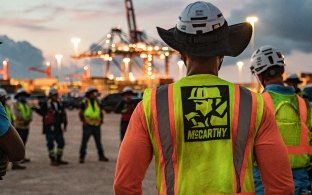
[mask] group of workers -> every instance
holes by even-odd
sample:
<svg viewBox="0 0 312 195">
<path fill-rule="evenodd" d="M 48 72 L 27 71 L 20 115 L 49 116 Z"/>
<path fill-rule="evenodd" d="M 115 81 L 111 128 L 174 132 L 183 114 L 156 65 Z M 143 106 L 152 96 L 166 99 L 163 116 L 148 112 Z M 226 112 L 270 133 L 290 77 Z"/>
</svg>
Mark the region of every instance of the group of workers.
<svg viewBox="0 0 312 195">
<path fill-rule="evenodd" d="M 48 91 L 48 97 L 47 101 L 38 102 L 34 105 L 30 106 L 27 100 L 30 95 L 26 90 L 22 88 L 18 89 L 14 96 L 15 102 L 11 105 L 7 104 L 8 96 L 7 91 L 0 87 L 0 96 L 1 108 L 3 107 L 5 117 L 7 118 L 7 123 L 12 125 L 18 134 L 24 146 L 25 146 L 28 138 L 30 128 L 30 124 L 32 120 L 32 111 L 34 111 L 42 117 L 43 134 L 45 135 L 48 151 L 48 155 L 51 161 L 51 166 L 68 165 L 67 161 L 63 160 L 63 152 L 65 145 L 64 133 L 67 131 L 67 116 L 66 111 L 59 99 L 59 94 L 57 88 L 51 87 Z M 81 105 L 79 116 L 82 123 L 82 138 L 79 156 L 79 163 L 84 163 L 85 161 L 87 146 L 88 141 L 91 135 L 94 137 L 98 151 L 99 161 L 106 162 L 110 160 L 104 155 L 104 150 L 101 141 L 101 126 L 103 122 L 103 114 L 101 110 L 100 104 L 97 99 L 98 90 L 90 85 L 85 92 L 85 97 Z M 12 170 L 21 169 L 25 169 L 26 167 L 20 164 L 32 161 L 24 156 L 25 157 L 22 159 L 12 161 Z M 5 169 L 8 164 L 4 163 L 4 167 L 0 162 L 1 171 L 5 172 Z M 0 134 L 0 155 L 1 153 L 1 138 L 2 134 Z M 5 122 L 2 120 L 1 125 Z M 0 111 L 0 116 L 2 116 Z"/>
<path fill-rule="evenodd" d="M 213 4 L 203 1 L 197 1 L 186 6 L 179 16 L 176 25 L 168 30 L 157 27 L 158 34 L 167 45 L 179 52 L 187 70 L 187 76 L 171 84 L 145 90 L 142 101 L 138 104 L 133 113 L 119 151 L 114 182 L 114 191 L 116 195 L 142 194 L 142 183 L 148 167 L 154 157 L 155 161 L 156 181 L 157 194 L 175 195 L 180 194 L 212 195 L 231 194 L 265 194 L 288 195 L 311 194 L 311 182 L 308 172 L 311 167 L 310 159 L 312 154 L 311 139 L 310 133 L 312 124 L 311 108 L 307 100 L 297 95 L 299 91 L 288 82 L 287 86 L 282 79 L 286 64 L 283 54 L 277 49 L 268 45 L 263 46 L 255 50 L 251 57 L 251 71 L 264 88 L 263 94 L 255 93 L 243 87 L 219 78 L 218 74 L 225 56 L 235 57 L 242 53 L 250 42 L 253 30 L 251 24 L 245 22 L 229 26 L 221 11 Z"/>
<path fill-rule="evenodd" d="M 198 1 L 189 5 L 180 13 L 176 26 L 168 30 L 157 27 L 159 35 L 166 44 L 179 52 L 187 70 L 187 76 L 171 84 L 145 90 L 142 101 L 134 106 L 123 102 L 118 108 L 124 115 L 121 121 L 121 143 L 117 161 L 114 183 L 114 191 L 116 195 L 142 194 L 142 181 L 154 155 L 155 163 L 157 193 L 170 195 L 183 194 L 270 194 L 289 195 L 310 194 L 311 182 L 308 172 L 311 167 L 310 159 L 312 152 L 310 131 L 312 126 L 311 108 L 307 100 L 298 95 L 299 91 L 289 83 L 286 86 L 283 76 L 286 64 L 283 54 L 276 48 L 266 45 L 255 50 L 251 57 L 251 71 L 264 88 L 262 95 L 217 77 L 225 55 L 235 57 L 243 52 L 249 43 L 253 30 L 251 25 L 245 22 L 229 26 L 221 11 L 210 2 Z M 43 117 L 43 129 L 46 136 L 51 165 L 68 164 L 61 159 L 65 143 L 63 135 L 67 126 L 66 113 L 58 99 L 57 89 L 50 88 L 48 102 L 34 109 Z M 79 116 L 83 124 L 83 132 L 79 160 L 80 164 L 85 162 L 87 144 L 90 136 L 94 136 L 98 152 L 99 161 L 108 161 L 101 143 L 101 127 L 103 116 L 100 106 L 96 98 L 97 90 L 91 87 L 86 90 L 86 97 L 82 104 Z M 6 109 L 8 118 L 13 122 L 24 144 L 26 144 L 31 120 L 31 109 L 24 105 L 27 93 L 24 91 L 16 94 L 17 102 L 13 113 L 7 108 L 5 102 L 2 102 Z M 54 150 L 54 140 L 57 144 L 57 151 Z M 125 97 L 132 94 L 125 90 Z M 24 157 L 24 162 L 30 161 Z"/>
</svg>

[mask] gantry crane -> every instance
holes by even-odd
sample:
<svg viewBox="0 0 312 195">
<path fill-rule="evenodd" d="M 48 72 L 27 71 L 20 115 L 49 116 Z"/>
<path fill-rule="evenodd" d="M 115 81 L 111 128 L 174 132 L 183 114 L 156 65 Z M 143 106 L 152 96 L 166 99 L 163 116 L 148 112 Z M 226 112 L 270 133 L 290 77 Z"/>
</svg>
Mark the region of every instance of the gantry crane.
<svg viewBox="0 0 312 195">
<path fill-rule="evenodd" d="M 90 77 L 90 68 L 88 66 L 84 66 L 83 74 L 76 73 L 70 74 L 66 74 L 65 77 L 66 78 L 70 79 L 75 78 L 82 80 L 83 79 L 89 79 Z"/>
<path fill-rule="evenodd" d="M 142 65 L 144 75 L 150 78 L 153 74 L 158 73 L 158 69 L 154 65 L 154 57 L 159 58 L 164 60 L 165 64 L 165 78 L 169 78 L 169 58 L 174 52 L 173 50 L 167 47 L 164 43 L 160 41 L 147 36 L 144 32 L 137 29 L 137 25 L 135 15 L 134 8 L 132 0 L 125 0 L 126 15 L 127 19 L 129 34 L 124 33 L 121 29 L 117 28 L 112 28 L 110 32 L 93 47 L 89 50 L 84 52 L 77 55 L 71 56 L 75 59 L 90 58 L 103 58 L 106 62 L 106 77 L 109 77 L 110 73 L 110 66 L 112 62 L 119 66 L 121 71 L 121 75 L 127 78 L 132 65 L 139 65 L 138 60 L 134 60 L 137 58 L 143 59 L 143 67 Z M 118 56 L 123 58 L 123 60 L 119 61 L 114 58 Z"/>
<path fill-rule="evenodd" d="M 46 66 L 47 66 L 46 69 L 40 69 L 36 67 L 30 67 L 29 70 L 32 71 L 39 72 L 45 74 L 47 78 L 51 79 L 52 77 L 52 67 L 49 61 L 48 63 L 47 61 Z"/>
</svg>

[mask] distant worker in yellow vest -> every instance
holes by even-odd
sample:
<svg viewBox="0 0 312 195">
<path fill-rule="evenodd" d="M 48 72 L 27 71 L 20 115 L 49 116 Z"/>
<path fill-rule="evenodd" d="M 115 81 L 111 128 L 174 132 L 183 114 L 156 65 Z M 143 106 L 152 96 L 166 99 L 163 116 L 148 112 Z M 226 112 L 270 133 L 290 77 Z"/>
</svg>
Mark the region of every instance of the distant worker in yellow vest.
<svg viewBox="0 0 312 195">
<path fill-rule="evenodd" d="M 21 89 L 18 89 L 15 95 L 16 102 L 14 103 L 13 107 L 13 111 L 15 118 L 14 122 L 14 126 L 18 132 L 25 146 L 28 139 L 30 124 L 32 120 L 32 110 L 28 104 L 26 99 L 31 95 L 23 88 L 19 88 Z M 21 163 L 25 163 L 30 162 L 30 159 L 26 158 L 21 161 Z"/>
<path fill-rule="evenodd" d="M 286 147 L 280 135 L 272 113 L 263 101 L 262 96 L 218 77 L 218 72 L 221 67 L 224 56 L 237 56 L 244 51 L 250 40 L 252 33 L 252 26 L 248 23 L 242 23 L 229 26 L 220 10 L 212 4 L 204 1 L 198 1 L 187 6 L 180 15 L 176 26 L 168 30 L 158 28 L 158 34 L 172 48 L 179 51 L 187 69 L 187 76 L 171 84 L 145 90 L 142 102 L 138 104 L 132 116 L 118 155 L 114 185 L 115 195 L 142 194 L 142 181 L 149 165 L 155 155 L 156 182 L 157 194 L 162 195 L 188 195 L 255 194 L 253 175 L 253 165 L 255 158 L 258 163 L 265 186 L 265 194 L 279 194 L 289 195 L 293 194 L 293 184 L 290 165 L 288 160 Z"/>
<path fill-rule="evenodd" d="M 15 141 L 22 141 L 20 137 L 15 129 L 12 125 L 14 122 L 14 118 L 15 118 L 11 109 L 10 105 L 7 104 L 8 96 L 6 95 L 8 95 L 5 89 L 1 88 L 0 89 L 0 99 L 1 105 L 0 114 L 1 118 L 0 125 L 0 142 L 1 144 L 1 137 L 8 137 L 8 139 L 14 138 L 14 139 L 10 145 L 12 148 L 17 147 L 18 151 L 21 145 L 23 146 L 23 157 L 24 159 L 25 151 L 24 144 L 15 143 L 17 142 Z M 20 165 L 18 160 L 11 160 L 12 164 L 12 170 L 19 170 L 27 168 L 25 167 Z M 7 131 L 10 131 L 11 136 L 5 136 Z M 4 117 L 2 111 L 4 106 L 5 115 Z M 2 171 L 3 165 L 0 165 L 0 169 L 2 173 Z M 0 144 L 0 153 L 2 153 L 2 149 Z M 19 156 L 19 153 L 15 154 Z M 16 146 L 13 143 L 17 144 Z M 2 175 L 0 174 L 0 176 L 4 176 Z M 14 134 L 16 133 L 17 135 Z M 21 160 L 23 159 L 18 159 Z"/>
<path fill-rule="evenodd" d="M 95 141 L 98 153 L 99 161 L 103 161 L 106 162 L 110 160 L 105 156 L 103 147 L 101 139 L 101 126 L 103 123 L 103 113 L 101 109 L 101 107 L 97 99 L 98 95 L 98 91 L 95 87 L 90 86 L 86 89 L 85 94 L 85 98 L 82 102 L 81 107 L 81 109 L 79 113 L 80 120 L 81 120 L 83 124 L 82 129 L 83 130 L 82 135 L 82 139 L 80 149 L 80 154 L 79 163 L 84 163 L 85 161 L 87 146 L 90 137 L 93 136 Z"/>
<path fill-rule="evenodd" d="M 261 84 L 264 88 L 263 96 L 266 103 L 275 115 L 279 131 L 284 141 L 287 146 L 289 159 L 292 170 L 295 187 L 295 195 L 304 194 L 310 187 L 310 183 L 307 168 L 310 164 L 310 156 L 312 153 L 312 147 L 310 146 L 311 140 L 309 134 L 309 130 L 311 127 L 311 111 L 309 107 L 309 103 L 295 93 L 295 88 L 291 86 L 285 86 L 282 76 L 284 72 L 285 62 L 284 57 L 280 51 L 269 45 L 265 45 L 256 50 L 251 57 L 251 72 L 256 75 Z M 257 194 L 263 194 L 263 188 L 258 168 L 256 166 L 254 173 Z"/>
</svg>

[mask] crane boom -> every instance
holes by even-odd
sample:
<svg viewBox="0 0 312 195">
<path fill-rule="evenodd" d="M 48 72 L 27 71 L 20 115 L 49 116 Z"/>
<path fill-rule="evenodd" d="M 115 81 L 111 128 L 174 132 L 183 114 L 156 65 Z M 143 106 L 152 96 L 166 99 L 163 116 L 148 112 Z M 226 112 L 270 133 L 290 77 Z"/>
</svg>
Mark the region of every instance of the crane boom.
<svg viewBox="0 0 312 195">
<path fill-rule="evenodd" d="M 136 23 L 135 14 L 133 5 L 132 0 L 125 0 L 126 12 L 127 16 L 128 24 L 130 39 L 131 43 L 136 43 L 138 40 L 137 30 Z"/>
<path fill-rule="evenodd" d="M 39 72 L 45 74 L 46 74 L 47 78 L 51 78 L 52 77 L 52 73 L 51 66 L 49 66 L 44 70 L 34 67 L 30 67 L 29 70 L 32 71 Z"/>
</svg>

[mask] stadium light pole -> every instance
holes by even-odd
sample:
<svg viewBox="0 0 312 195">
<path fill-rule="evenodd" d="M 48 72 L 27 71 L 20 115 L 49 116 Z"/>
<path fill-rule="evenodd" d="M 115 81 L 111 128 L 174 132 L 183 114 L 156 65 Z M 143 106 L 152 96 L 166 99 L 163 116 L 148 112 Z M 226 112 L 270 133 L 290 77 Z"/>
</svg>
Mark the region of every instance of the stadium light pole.
<svg viewBox="0 0 312 195">
<path fill-rule="evenodd" d="M 57 54 L 56 53 L 55 58 L 57 62 L 58 74 L 58 79 L 60 82 L 61 77 L 60 79 L 61 70 L 61 66 L 62 64 L 61 63 L 63 56 L 62 54 Z"/>
<path fill-rule="evenodd" d="M 78 46 L 81 41 L 81 39 L 77 37 L 72 37 L 71 40 L 72 44 L 73 42 L 74 48 L 75 56 L 78 56 L 79 55 L 78 50 Z"/>
<path fill-rule="evenodd" d="M 242 69 L 244 65 L 245 64 L 241 61 L 238 61 L 236 64 L 238 68 L 238 71 L 239 75 L 238 73 L 239 77 L 239 82 L 242 83 Z"/>
</svg>

